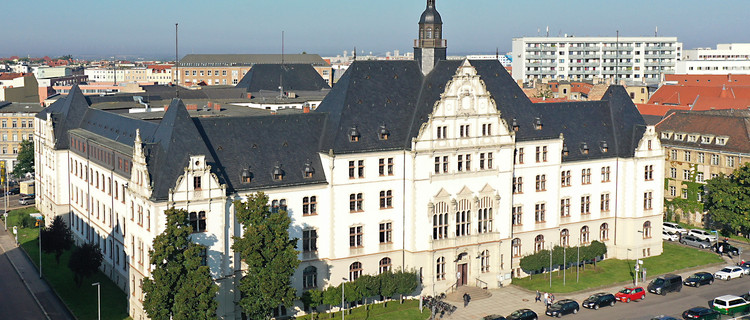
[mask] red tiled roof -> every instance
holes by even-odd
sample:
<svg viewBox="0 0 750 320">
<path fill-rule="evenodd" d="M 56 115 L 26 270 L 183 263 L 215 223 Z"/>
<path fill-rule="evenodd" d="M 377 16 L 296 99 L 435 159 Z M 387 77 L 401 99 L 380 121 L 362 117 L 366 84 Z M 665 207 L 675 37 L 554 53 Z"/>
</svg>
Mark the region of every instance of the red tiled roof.
<svg viewBox="0 0 750 320">
<path fill-rule="evenodd" d="M 663 116 L 670 110 L 690 110 L 690 107 L 684 106 L 659 105 L 651 104 L 636 104 L 636 106 L 641 115 Z"/>
<path fill-rule="evenodd" d="M 30 75 L 30 73 L 0 73 L 0 80 L 10 80 Z"/>
<path fill-rule="evenodd" d="M 718 86 L 729 85 L 736 86 L 734 85 L 750 86 L 750 75 L 696 75 L 674 74 L 667 74 L 665 77 L 665 81 L 672 81 L 677 82 L 678 85 L 699 86 Z"/>
<path fill-rule="evenodd" d="M 741 99 L 736 99 L 721 97 L 717 97 L 699 96 L 696 100 L 692 107 L 692 110 L 700 110 L 723 109 L 746 109 L 750 107 L 750 99 L 743 98 Z"/>
<path fill-rule="evenodd" d="M 686 106 L 693 105 L 698 97 L 710 97 L 730 99 L 750 99 L 750 86 L 693 86 L 671 85 L 664 85 L 657 90 L 648 101 L 649 104 L 658 104 L 681 105 Z"/>
<path fill-rule="evenodd" d="M 148 65 L 147 68 L 148 69 L 162 70 L 171 69 L 172 67 L 172 65 Z"/>
<path fill-rule="evenodd" d="M 665 139 L 661 139 L 663 144 L 677 145 L 703 148 L 708 149 L 746 153 L 750 153 L 750 119 L 741 114 L 737 115 L 727 114 L 714 114 L 703 112 L 696 112 L 676 111 L 678 112 L 672 113 L 655 126 L 658 132 L 668 130 L 678 132 L 703 134 L 707 134 L 719 136 L 729 136 L 726 145 L 716 145 L 713 140 L 708 144 L 704 144 L 697 142 L 680 141 Z"/>
</svg>

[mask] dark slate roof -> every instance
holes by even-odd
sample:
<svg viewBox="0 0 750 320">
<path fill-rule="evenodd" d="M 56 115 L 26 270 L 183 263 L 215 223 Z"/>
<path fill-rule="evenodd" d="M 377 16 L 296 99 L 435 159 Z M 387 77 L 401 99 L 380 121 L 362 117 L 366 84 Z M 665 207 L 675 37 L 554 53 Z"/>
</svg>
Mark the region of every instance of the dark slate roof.
<svg viewBox="0 0 750 320">
<path fill-rule="evenodd" d="M 435 0 L 431 1 L 428 1 L 427 6 L 425 10 L 421 15 L 419 23 L 421 24 L 425 23 L 430 24 L 442 24 L 442 20 L 440 15 L 435 7 Z"/>
<path fill-rule="evenodd" d="M 10 102 L 0 101 L 0 112 L 5 113 L 37 113 L 43 110 L 45 108 L 39 103 Z"/>
<path fill-rule="evenodd" d="M 69 139 L 68 131 L 75 128 L 78 128 L 88 108 L 88 102 L 78 86 L 79 85 L 75 85 L 71 88 L 69 96 L 64 99 L 59 99 L 41 112 L 37 113 L 36 117 L 42 119 L 47 119 L 47 115 L 51 114 L 53 121 L 55 136 L 55 149 L 68 149 L 70 137 Z"/>
<path fill-rule="evenodd" d="M 331 88 L 328 84 L 310 64 L 264 64 L 254 66 L 241 80 L 235 87 L 244 89 L 248 92 L 258 92 L 262 90 L 274 91 L 278 92 L 280 86 L 283 86 L 283 91 L 318 91 Z"/>
</svg>

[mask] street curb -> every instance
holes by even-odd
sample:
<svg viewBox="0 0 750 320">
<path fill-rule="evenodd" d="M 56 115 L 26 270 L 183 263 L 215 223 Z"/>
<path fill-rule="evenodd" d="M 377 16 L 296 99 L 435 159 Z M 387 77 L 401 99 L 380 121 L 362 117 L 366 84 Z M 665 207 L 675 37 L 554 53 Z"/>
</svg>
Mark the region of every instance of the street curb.
<svg viewBox="0 0 750 320">
<path fill-rule="evenodd" d="M 624 281 L 600 286 L 581 290 L 561 293 L 562 292 L 550 292 L 555 294 L 568 295 L 579 294 L 584 293 L 588 291 L 595 292 L 601 291 L 603 289 L 620 285 L 622 286 L 634 283 L 631 281 Z M 721 263 L 716 263 L 692 267 L 676 270 L 669 273 L 679 274 L 707 268 L 722 266 L 726 265 L 726 262 L 719 262 Z M 520 290 L 527 292 L 531 294 L 535 294 L 536 292 L 519 286 L 511 283 L 510 285 Z M 647 277 L 645 282 L 656 278 L 661 275 Z"/>
<path fill-rule="evenodd" d="M 5 255 L 7 260 L 9 261 L 13 268 L 16 273 L 18 274 L 27 290 L 31 295 L 36 303 L 40 308 L 48 320 L 52 320 L 46 310 L 34 293 L 31 289 L 28 283 L 24 277 L 23 277 L 15 264 L 7 253 Z M 0 248 L 5 252 L 7 252 L 4 246 L 0 243 Z M 17 245 L 17 248 L 24 252 L 24 255 L 26 255 L 25 251 Z"/>
</svg>

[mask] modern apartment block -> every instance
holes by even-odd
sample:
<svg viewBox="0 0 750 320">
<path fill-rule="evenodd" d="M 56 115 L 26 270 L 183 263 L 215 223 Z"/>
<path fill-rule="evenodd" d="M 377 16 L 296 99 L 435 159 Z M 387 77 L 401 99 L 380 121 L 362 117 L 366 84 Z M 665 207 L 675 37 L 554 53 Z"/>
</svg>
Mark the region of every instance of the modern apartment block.
<svg viewBox="0 0 750 320">
<path fill-rule="evenodd" d="M 662 74 L 674 73 L 676 62 L 682 58 L 682 44 L 674 37 L 520 37 L 512 40 L 513 79 L 528 82 L 542 78 L 570 80 L 595 79 L 594 78 L 635 80 L 650 83 L 659 82 Z"/>
<path fill-rule="evenodd" d="M 708 48 L 700 48 L 684 50 L 684 59 L 676 64 L 676 74 L 705 75 L 750 74 L 750 43 L 731 43 L 729 44 L 718 44 L 716 49 Z"/>
</svg>

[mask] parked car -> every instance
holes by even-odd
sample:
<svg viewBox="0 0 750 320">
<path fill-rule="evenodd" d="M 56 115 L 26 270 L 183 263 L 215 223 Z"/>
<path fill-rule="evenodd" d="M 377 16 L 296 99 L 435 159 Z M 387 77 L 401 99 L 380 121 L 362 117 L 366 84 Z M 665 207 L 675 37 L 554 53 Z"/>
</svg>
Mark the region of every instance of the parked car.
<svg viewBox="0 0 750 320">
<path fill-rule="evenodd" d="M 616 299 L 614 295 L 610 293 L 605 293 L 597 293 L 592 295 L 583 301 L 581 305 L 586 308 L 595 309 L 596 311 L 599 307 L 604 306 L 614 306 L 616 302 Z"/>
<path fill-rule="evenodd" d="M 702 307 L 694 307 L 687 310 L 682 313 L 683 319 L 696 320 L 694 319 L 703 320 L 719 320 L 721 315 L 716 311 L 708 308 Z"/>
<path fill-rule="evenodd" d="M 711 273 L 707 272 L 698 272 L 684 279 L 683 284 L 687 286 L 699 287 L 702 285 L 711 285 L 714 281 L 714 277 Z"/>
<path fill-rule="evenodd" d="M 580 308 L 578 303 L 574 300 L 570 299 L 562 299 L 548 306 L 545 313 L 549 316 L 560 317 L 567 314 L 574 314 L 578 312 Z"/>
<path fill-rule="evenodd" d="M 537 314 L 533 311 L 529 309 L 520 309 L 515 311 L 505 318 L 508 320 L 538 320 L 538 318 Z"/>
<path fill-rule="evenodd" d="M 688 231 L 679 225 L 680 224 L 669 222 L 663 222 L 663 230 L 674 234 L 683 234 L 688 232 Z"/>
<path fill-rule="evenodd" d="M 738 266 L 742 268 L 744 270 L 744 274 L 746 275 L 750 275 L 750 262 L 743 262 L 738 265 Z"/>
<path fill-rule="evenodd" d="M 616 293 L 615 296 L 618 299 L 623 302 L 629 302 L 633 300 L 641 300 L 645 298 L 646 290 L 641 287 L 625 287 L 625 288 Z"/>
<path fill-rule="evenodd" d="M 704 241 L 692 235 L 683 235 L 679 242 L 685 245 L 687 245 L 697 247 L 703 249 L 707 248 L 710 246 L 710 242 L 706 241 Z"/>
<path fill-rule="evenodd" d="M 498 315 L 491 315 L 483 317 L 483 320 L 506 320 L 506 318 L 502 316 Z"/>
<path fill-rule="evenodd" d="M 716 279 L 725 280 L 730 280 L 733 278 L 740 278 L 744 275 L 744 271 L 741 267 L 737 266 L 727 266 L 720 270 L 715 273 L 714 276 Z"/>
<path fill-rule="evenodd" d="M 660 276 L 653 280 L 649 284 L 647 288 L 649 292 L 656 294 L 665 295 L 669 292 L 673 291 L 678 293 L 682 287 L 682 280 L 681 276 L 672 274 L 668 274 Z"/>
<path fill-rule="evenodd" d="M 18 187 L 14 187 L 16 188 L 12 188 L 7 191 L 7 195 L 12 195 L 21 193 L 20 192 L 20 188 Z"/>
<path fill-rule="evenodd" d="M 35 203 L 35 199 L 36 198 L 27 196 L 25 197 L 21 197 L 19 200 L 19 204 L 22 205 L 28 205 L 33 204 Z"/>
<path fill-rule="evenodd" d="M 664 315 L 660 315 L 652 318 L 649 320 L 679 320 L 673 317 Z"/>
<path fill-rule="evenodd" d="M 710 302 L 709 305 L 712 309 L 717 311 L 722 314 L 729 315 L 733 315 L 737 313 L 741 313 L 750 310 L 750 302 L 739 296 L 731 295 L 725 295 L 723 296 L 717 297 Z"/>
<path fill-rule="evenodd" d="M 730 244 L 726 242 L 717 242 L 717 243 L 711 246 L 711 247 L 715 252 L 719 253 L 719 248 L 721 248 L 721 252 L 730 256 L 738 256 L 743 252 L 740 248 L 733 246 Z"/>
<path fill-rule="evenodd" d="M 678 235 L 667 231 L 662 230 L 662 239 L 668 241 L 678 241 L 679 239 Z"/>
<path fill-rule="evenodd" d="M 716 234 L 711 233 L 711 232 L 699 229 L 693 229 L 689 230 L 688 235 L 690 235 L 694 236 L 703 241 L 714 242 L 718 241 Z"/>
</svg>

